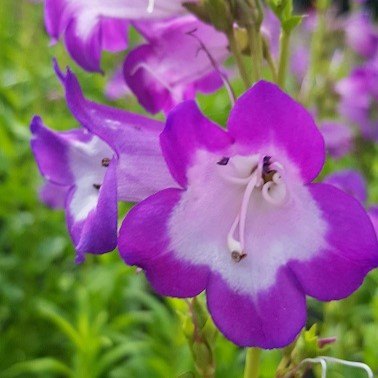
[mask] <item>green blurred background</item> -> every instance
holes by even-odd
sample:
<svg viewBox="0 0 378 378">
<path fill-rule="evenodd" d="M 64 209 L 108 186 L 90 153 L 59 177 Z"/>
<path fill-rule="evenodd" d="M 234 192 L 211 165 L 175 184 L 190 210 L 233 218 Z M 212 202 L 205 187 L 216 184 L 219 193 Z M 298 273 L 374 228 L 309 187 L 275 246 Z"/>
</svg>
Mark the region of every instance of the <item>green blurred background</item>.
<svg viewBox="0 0 378 378">
<path fill-rule="evenodd" d="M 189 349 L 181 329 L 176 310 L 185 307 L 184 301 L 162 299 L 151 291 L 143 275 L 124 265 L 115 252 L 99 257 L 89 257 L 84 265 L 77 266 L 74 262 L 74 251 L 67 235 L 63 213 L 52 211 L 38 201 L 38 191 L 41 181 L 29 147 L 29 123 L 33 114 L 40 114 L 47 125 L 55 129 L 67 129 L 77 125 L 65 106 L 62 90 L 52 70 L 52 57 L 56 56 L 61 66 L 69 64 L 78 76 L 87 97 L 107 103 L 102 91 L 111 71 L 121 61 L 122 56 L 104 57 L 105 76 L 84 73 L 69 58 L 61 45 L 51 47 L 43 25 L 43 5 L 24 0 L 0 0 L 0 377 L 176 377 L 193 370 Z M 337 336 L 338 341 L 329 352 L 338 357 L 365 361 L 378 372 L 378 275 L 373 273 L 367 279 L 362 289 L 348 300 L 323 305 L 311 300 L 309 323 L 318 322 L 323 336 Z M 217 377 L 242 377 L 245 352 L 219 336 L 216 349 Z M 221 122 L 226 118 L 228 103 L 225 91 L 200 100 L 202 108 L 211 116 Z M 262 377 L 272 377 L 280 358 L 279 350 L 263 353 Z M 138 112 L 143 111 L 131 97 L 118 102 L 117 106 Z M 360 377 L 354 370 L 338 370 L 331 372 L 330 377 Z M 376 149 L 361 160 L 377 167 Z M 337 166 L 358 165 L 351 157 L 337 162 Z M 378 200 L 377 179 L 372 184 L 371 198 Z M 327 171 L 334 169 L 335 163 L 330 162 Z"/>
</svg>

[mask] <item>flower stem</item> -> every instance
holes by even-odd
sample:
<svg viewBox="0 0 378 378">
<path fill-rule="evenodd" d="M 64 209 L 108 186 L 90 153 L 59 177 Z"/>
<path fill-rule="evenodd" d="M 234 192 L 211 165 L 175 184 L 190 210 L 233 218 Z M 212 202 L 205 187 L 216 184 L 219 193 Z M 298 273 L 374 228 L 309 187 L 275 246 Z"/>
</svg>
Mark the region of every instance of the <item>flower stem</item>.
<svg viewBox="0 0 378 378">
<path fill-rule="evenodd" d="M 244 378 L 258 378 L 259 376 L 260 357 L 261 353 L 261 349 L 257 348 L 248 348 L 247 350 L 245 367 L 244 374 Z"/>
<path fill-rule="evenodd" d="M 285 84 L 287 68 L 290 54 L 290 32 L 286 31 L 282 28 L 280 39 L 280 53 L 279 62 L 278 73 L 278 77 L 277 81 L 279 86 L 280 85 L 283 89 L 285 86 Z"/>
<path fill-rule="evenodd" d="M 229 43 L 230 48 L 235 58 L 237 66 L 238 66 L 239 72 L 246 88 L 247 89 L 249 88 L 251 84 L 250 79 L 245 66 L 242 55 L 239 49 L 233 30 L 231 30 L 227 35 Z"/>
</svg>

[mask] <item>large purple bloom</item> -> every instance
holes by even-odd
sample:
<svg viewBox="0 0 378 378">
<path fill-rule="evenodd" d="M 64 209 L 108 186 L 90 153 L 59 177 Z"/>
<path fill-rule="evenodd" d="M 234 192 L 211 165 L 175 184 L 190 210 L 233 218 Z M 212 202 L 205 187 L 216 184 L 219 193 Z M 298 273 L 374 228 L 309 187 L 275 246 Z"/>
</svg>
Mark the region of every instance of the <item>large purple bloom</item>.
<svg viewBox="0 0 378 378">
<path fill-rule="evenodd" d="M 226 37 L 212 27 L 201 22 L 192 16 L 187 16 L 157 23 L 138 23 L 136 26 L 140 33 L 146 38 L 147 42 L 133 50 L 128 54 L 124 64 L 124 73 L 127 84 L 136 96 L 141 104 L 151 113 L 156 113 L 162 110 L 167 112 L 175 105 L 186 99 L 192 99 L 197 91 L 207 93 L 218 89 L 222 84 L 222 80 L 208 55 L 219 65 L 227 58 L 228 54 Z M 205 46 L 207 53 L 203 50 L 201 43 Z"/>
<path fill-rule="evenodd" d="M 146 199 L 131 210 L 123 222 L 119 238 L 120 253 L 126 263 L 142 267 L 155 290 L 161 294 L 179 297 L 194 296 L 206 289 L 208 308 L 217 326 L 231 340 L 239 345 L 269 348 L 281 347 L 291 342 L 306 323 L 306 294 L 321 300 L 340 299 L 350 294 L 360 286 L 366 274 L 378 264 L 378 242 L 372 225 L 362 206 L 352 197 L 329 185 L 311 183 L 322 168 L 325 157 L 324 141 L 308 112 L 273 84 L 260 81 L 238 100 L 228 120 L 228 132 L 222 129 L 202 115 L 193 101 L 187 101 L 177 106 L 169 115 L 166 127 L 161 136 L 161 143 L 165 159 L 180 189 L 168 188 Z"/>
<path fill-rule="evenodd" d="M 354 69 L 350 75 L 339 82 L 336 87 L 336 91 L 340 94 L 341 98 L 340 105 L 340 113 L 347 119 L 357 126 L 365 138 L 372 139 L 378 142 L 378 64 L 372 62 L 363 66 Z"/>
<path fill-rule="evenodd" d="M 45 22 L 47 30 L 54 42 L 64 35 L 65 43 L 70 54 L 77 63 L 88 71 L 100 71 L 100 60 L 102 50 L 115 52 L 124 50 L 127 46 L 127 32 L 129 20 L 152 19 L 160 19 L 170 17 L 181 13 L 185 10 L 182 6 L 182 1 L 178 0 L 105 0 L 46 0 L 45 7 Z"/>
<path fill-rule="evenodd" d="M 58 73 L 65 87 L 68 106 L 76 118 L 84 128 L 63 132 L 55 132 L 45 127 L 39 117 L 35 117 L 31 124 L 32 138 L 31 145 L 40 170 L 47 182 L 41 193 L 42 199 L 48 204 L 54 207 L 61 207 L 64 197 L 68 228 L 78 254 L 78 262 L 83 260 L 84 253 L 102 253 L 114 249 L 117 243 L 117 201 L 139 201 L 161 189 L 174 184 L 161 153 L 159 142 L 159 136 L 164 124 L 141 116 L 94 103 L 85 99 L 76 77 L 68 70 L 66 75 Z"/>
</svg>

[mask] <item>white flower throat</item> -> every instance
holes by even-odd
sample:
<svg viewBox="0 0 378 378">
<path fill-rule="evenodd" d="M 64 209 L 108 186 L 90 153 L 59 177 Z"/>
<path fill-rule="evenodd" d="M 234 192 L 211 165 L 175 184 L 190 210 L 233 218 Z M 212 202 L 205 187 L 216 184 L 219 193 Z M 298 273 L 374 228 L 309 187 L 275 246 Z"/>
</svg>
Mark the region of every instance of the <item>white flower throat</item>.
<svg viewBox="0 0 378 378">
<path fill-rule="evenodd" d="M 261 193 L 261 199 L 274 206 L 280 206 L 286 201 L 287 195 L 287 189 L 284 180 L 284 168 L 279 162 L 275 161 L 269 156 L 262 156 L 258 155 L 248 156 L 240 156 L 239 155 L 231 158 L 225 157 L 218 161 L 220 175 L 228 182 L 240 186 L 244 188 L 241 205 L 240 209 L 231 227 L 227 236 L 227 246 L 231 254 L 232 259 L 237 263 L 247 256 L 247 252 L 245 242 L 245 233 L 249 204 L 253 192 L 257 191 Z"/>
</svg>

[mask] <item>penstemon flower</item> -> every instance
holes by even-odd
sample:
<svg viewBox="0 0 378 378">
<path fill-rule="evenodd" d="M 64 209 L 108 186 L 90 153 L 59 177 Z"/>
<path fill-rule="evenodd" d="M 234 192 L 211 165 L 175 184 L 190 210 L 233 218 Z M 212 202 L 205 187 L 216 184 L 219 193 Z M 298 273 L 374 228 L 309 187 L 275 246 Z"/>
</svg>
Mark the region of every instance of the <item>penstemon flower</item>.
<svg viewBox="0 0 378 378">
<path fill-rule="evenodd" d="M 204 23 L 189 15 L 184 17 L 177 18 L 162 22 L 148 23 L 136 23 L 137 30 L 144 36 L 148 43 L 138 46 L 127 55 L 124 65 L 124 74 L 127 84 L 144 107 L 151 113 L 156 113 L 162 110 L 167 112 L 181 101 L 194 98 L 197 91 L 207 93 L 214 91 L 222 85 L 222 78 L 213 63 L 221 65 L 229 55 L 227 47 L 227 39 L 223 33 L 217 31 L 211 26 Z M 201 43 L 205 46 L 206 51 L 202 48 Z"/>
<path fill-rule="evenodd" d="M 175 185 L 164 162 L 159 144 L 159 135 L 163 127 L 163 123 L 138 115 L 94 103 L 85 99 L 75 76 L 69 71 L 64 75 L 56 68 L 65 87 L 68 106 L 83 128 L 64 132 L 55 132 L 45 127 L 39 117 L 35 117 L 31 124 L 32 137 L 31 145 L 41 173 L 48 182 L 49 187 L 42 189 L 42 199 L 58 208 L 64 195 L 68 229 L 77 251 L 77 262 L 83 261 L 85 253 L 103 253 L 114 249 L 117 244 L 117 201 L 139 201 L 165 187 Z M 51 186 L 62 186 L 54 198 L 51 194 Z"/>
<path fill-rule="evenodd" d="M 89 71 L 100 71 L 100 63 L 102 50 L 113 52 L 121 51 L 127 49 L 127 33 L 129 22 L 133 20 L 148 19 L 160 19 L 167 18 L 186 12 L 180 0 L 105 0 L 46 0 L 45 7 L 45 23 L 47 31 L 55 43 L 63 35 L 67 49 L 73 58 L 80 66 Z"/>
<path fill-rule="evenodd" d="M 127 215 L 120 230 L 119 243 L 120 254 L 127 264 L 141 266 L 154 289 L 160 294 L 178 297 L 192 297 L 206 290 L 208 307 L 215 323 L 226 336 L 238 345 L 274 348 L 285 346 L 294 339 L 306 321 L 306 295 L 325 301 L 343 298 L 358 288 L 369 271 L 378 265 L 378 242 L 372 225 L 364 209 L 355 199 L 330 185 L 312 183 L 322 168 L 325 156 L 324 141 L 309 113 L 274 84 L 260 81 L 237 100 L 228 120 L 228 132 L 222 129 L 201 114 L 194 102 L 188 101 L 179 105 L 169 114 L 166 126 L 161 136 L 162 151 L 168 166 L 180 188 L 167 188 L 139 203 Z"/>
</svg>

